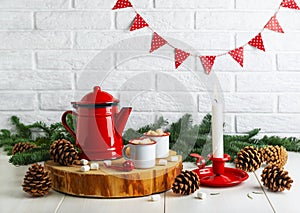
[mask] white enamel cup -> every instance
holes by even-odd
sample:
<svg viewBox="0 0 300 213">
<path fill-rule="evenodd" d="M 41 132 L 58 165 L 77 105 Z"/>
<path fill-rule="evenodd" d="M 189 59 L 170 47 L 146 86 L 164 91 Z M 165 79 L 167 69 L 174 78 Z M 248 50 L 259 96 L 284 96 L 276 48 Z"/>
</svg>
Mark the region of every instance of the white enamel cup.
<svg viewBox="0 0 300 213">
<path fill-rule="evenodd" d="M 151 141 L 151 143 L 144 144 L 140 144 L 132 143 L 133 140 L 130 140 L 128 144 L 124 146 L 122 152 L 123 156 L 126 160 L 130 160 L 133 161 L 135 168 L 142 169 L 150 168 L 155 166 L 156 154 L 156 144 L 158 144 L 154 141 Z M 126 152 L 127 148 L 130 148 L 130 156 L 128 156 Z"/>
<path fill-rule="evenodd" d="M 152 140 L 156 141 L 156 158 L 167 158 L 169 155 L 169 138 L 170 134 L 171 133 L 167 132 L 163 135 L 150 135 L 144 134 L 144 136 Z"/>
</svg>

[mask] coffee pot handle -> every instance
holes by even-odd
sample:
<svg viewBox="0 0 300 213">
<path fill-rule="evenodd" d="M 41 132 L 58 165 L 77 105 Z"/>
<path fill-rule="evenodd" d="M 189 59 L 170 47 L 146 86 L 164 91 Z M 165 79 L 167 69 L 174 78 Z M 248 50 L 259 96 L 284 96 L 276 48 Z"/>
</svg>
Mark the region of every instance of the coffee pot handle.
<svg viewBox="0 0 300 213">
<path fill-rule="evenodd" d="M 62 122 L 62 124 L 64 127 L 71 135 L 73 137 L 76 139 L 76 135 L 74 131 L 71 129 L 67 123 L 66 119 L 68 114 L 71 114 L 77 116 L 77 113 L 74 112 L 70 110 L 66 111 L 63 113 L 61 120 Z"/>
</svg>

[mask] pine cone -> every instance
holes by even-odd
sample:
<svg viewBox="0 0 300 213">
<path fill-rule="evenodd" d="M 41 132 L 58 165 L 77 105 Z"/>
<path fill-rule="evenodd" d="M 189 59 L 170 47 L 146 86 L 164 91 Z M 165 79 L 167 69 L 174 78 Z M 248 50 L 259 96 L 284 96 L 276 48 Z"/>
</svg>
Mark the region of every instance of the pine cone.
<svg viewBox="0 0 300 213">
<path fill-rule="evenodd" d="M 36 145 L 29 142 L 19 142 L 21 143 L 16 143 L 12 149 L 12 155 L 16 155 L 14 154 L 21 152 L 19 153 L 24 152 L 31 149 L 36 148 Z"/>
<path fill-rule="evenodd" d="M 186 170 L 187 171 L 182 171 L 175 179 L 174 184 L 173 182 L 172 188 L 173 192 L 177 194 L 188 195 L 196 191 L 200 186 L 200 180 L 198 176 L 195 172 Z"/>
<path fill-rule="evenodd" d="M 245 148 L 240 151 L 237 155 L 237 158 L 234 160 L 236 168 L 249 172 L 257 170 L 261 165 L 262 164 L 261 157 L 262 154 L 261 153 L 258 149 L 259 148 L 255 148 L 252 146 L 246 146 Z"/>
<path fill-rule="evenodd" d="M 283 170 L 283 168 L 281 168 L 275 165 L 268 165 L 263 171 L 261 175 L 262 179 L 260 180 L 264 183 L 262 184 L 273 191 L 284 191 L 285 189 L 290 190 L 291 186 L 291 183 L 293 183 L 293 180 L 288 176 L 288 172 Z"/>
<path fill-rule="evenodd" d="M 58 140 L 54 141 L 50 148 L 50 156 L 53 160 L 61 165 L 66 165 L 64 166 L 71 165 L 72 165 L 75 160 L 79 159 L 77 150 L 74 147 L 72 143 L 64 139 L 60 139 L 62 140 Z"/>
<path fill-rule="evenodd" d="M 285 148 L 282 146 L 279 147 L 278 145 L 274 146 L 269 146 L 264 149 L 263 157 L 264 161 L 266 161 L 267 164 L 277 165 L 279 167 L 283 167 L 286 163 L 288 158 L 288 154 Z"/>
<path fill-rule="evenodd" d="M 43 166 L 38 164 L 33 164 L 28 170 L 24 178 L 24 181 L 22 185 L 24 191 L 28 193 L 33 196 L 37 197 L 47 195 L 50 190 L 52 186 L 52 181 L 49 175 L 49 172 L 45 170 Z"/>
<path fill-rule="evenodd" d="M 261 161 L 262 163 L 265 162 L 265 156 L 264 158 L 265 154 L 265 146 L 264 148 L 260 148 L 259 150 L 261 154 Z"/>
</svg>

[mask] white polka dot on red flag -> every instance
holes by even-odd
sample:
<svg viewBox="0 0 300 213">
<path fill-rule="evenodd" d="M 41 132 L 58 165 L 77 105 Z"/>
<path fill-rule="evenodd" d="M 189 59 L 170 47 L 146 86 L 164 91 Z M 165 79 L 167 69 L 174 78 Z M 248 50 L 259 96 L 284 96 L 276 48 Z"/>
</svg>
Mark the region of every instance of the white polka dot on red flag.
<svg viewBox="0 0 300 213">
<path fill-rule="evenodd" d="M 292 9 L 300 10 L 300 9 L 294 0 L 284 0 L 282 1 L 280 6 Z"/>
<path fill-rule="evenodd" d="M 215 60 L 216 56 L 200 56 L 200 59 L 203 66 L 207 74 L 209 74 L 211 70 Z"/>
<path fill-rule="evenodd" d="M 144 19 L 138 14 L 137 14 L 133 23 L 130 29 L 130 31 L 132 31 L 143 28 L 149 25 L 144 21 Z"/>
<path fill-rule="evenodd" d="M 261 33 L 258 34 L 258 35 L 253 38 L 253 39 L 248 42 L 248 44 L 261 50 L 265 51 L 265 49 L 262 38 Z"/>
<path fill-rule="evenodd" d="M 273 16 L 265 26 L 264 28 L 266 28 L 276 32 L 283 33 L 284 33 L 284 32 L 275 16 Z"/>
<path fill-rule="evenodd" d="M 152 42 L 150 52 L 152 52 L 157 49 L 166 44 L 168 42 L 160 36 L 155 32 L 154 33 L 152 38 Z"/>
<path fill-rule="evenodd" d="M 175 67 L 178 68 L 187 58 L 190 54 L 191 53 L 189 53 L 177 48 L 175 48 Z"/>
<path fill-rule="evenodd" d="M 237 48 L 228 52 L 232 57 L 235 60 L 243 67 L 243 62 L 244 56 L 243 57 L 244 53 L 243 55 L 244 52 L 244 48 L 242 47 L 238 47 L 240 48 Z"/>
<path fill-rule="evenodd" d="M 123 8 L 132 7 L 132 5 L 130 1 L 128 0 L 118 0 L 112 9 L 115 10 L 115 9 L 119 9 Z"/>
</svg>

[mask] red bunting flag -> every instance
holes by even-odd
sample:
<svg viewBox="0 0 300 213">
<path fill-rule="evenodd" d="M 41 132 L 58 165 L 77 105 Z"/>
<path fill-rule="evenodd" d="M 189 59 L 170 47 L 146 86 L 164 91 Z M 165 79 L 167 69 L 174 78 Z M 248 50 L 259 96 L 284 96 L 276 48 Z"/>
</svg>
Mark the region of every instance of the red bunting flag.
<svg viewBox="0 0 300 213">
<path fill-rule="evenodd" d="M 274 15 L 264 27 L 265 28 L 269 29 L 276 32 L 283 33 L 284 33 L 284 32 L 275 16 Z"/>
<path fill-rule="evenodd" d="M 155 31 L 152 38 L 152 41 L 150 53 L 154 51 L 155 50 L 156 50 L 167 43 L 167 41 L 156 33 Z"/>
<path fill-rule="evenodd" d="M 130 29 L 130 31 L 132 31 L 143 28 L 147 26 L 149 26 L 139 14 L 137 14 L 133 23 Z"/>
<path fill-rule="evenodd" d="M 258 35 L 253 38 L 253 39 L 248 42 L 248 44 L 252 46 L 257 48 L 258 49 L 263 50 L 261 51 L 265 51 L 265 49 L 262 38 L 261 33 L 258 34 Z"/>
<path fill-rule="evenodd" d="M 200 59 L 205 70 L 207 74 L 209 74 L 211 70 L 215 60 L 216 56 L 200 56 Z"/>
<path fill-rule="evenodd" d="M 176 69 L 185 61 L 190 54 L 190 53 L 184 51 L 177 48 L 175 48 L 175 65 Z"/>
<path fill-rule="evenodd" d="M 132 5 L 130 1 L 128 0 L 118 0 L 112 9 L 112 10 L 125 8 L 130 7 L 132 7 Z"/>
<path fill-rule="evenodd" d="M 238 48 L 237 48 L 228 52 L 232 57 L 235 60 L 243 67 L 243 61 L 244 57 L 243 55 L 244 51 L 244 47 L 240 47 Z"/>
<path fill-rule="evenodd" d="M 294 0 L 284 0 L 282 1 L 280 6 L 283 7 L 289 8 L 292 9 L 300 10 L 300 9 Z"/>
</svg>

